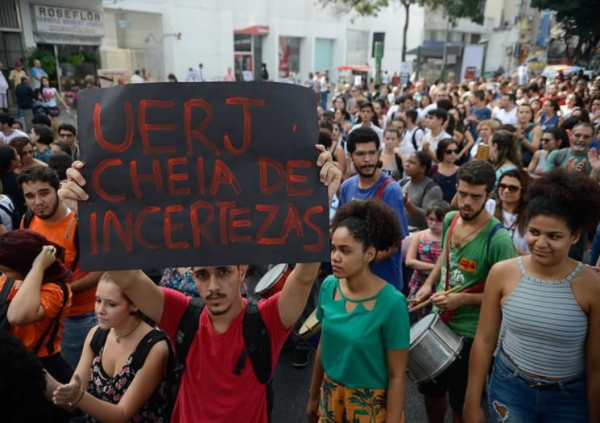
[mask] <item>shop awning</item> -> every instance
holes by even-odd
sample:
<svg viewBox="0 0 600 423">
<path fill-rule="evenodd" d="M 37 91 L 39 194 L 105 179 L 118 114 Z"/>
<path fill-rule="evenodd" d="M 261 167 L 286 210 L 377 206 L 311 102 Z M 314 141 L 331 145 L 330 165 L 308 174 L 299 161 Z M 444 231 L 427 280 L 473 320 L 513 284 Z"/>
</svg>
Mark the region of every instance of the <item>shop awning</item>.
<svg viewBox="0 0 600 423">
<path fill-rule="evenodd" d="M 268 35 L 269 33 L 269 27 L 264 25 L 256 25 L 254 26 L 248 27 L 243 29 L 235 30 L 234 31 L 235 34 L 258 35 Z"/>
<path fill-rule="evenodd" d="M 342 71 L 347 71 L 366 72 L 373 72 L 373 68 L 371 66 L 365 65 L 344 65 L 336 67 L 337 70 Z"/>
</svg>

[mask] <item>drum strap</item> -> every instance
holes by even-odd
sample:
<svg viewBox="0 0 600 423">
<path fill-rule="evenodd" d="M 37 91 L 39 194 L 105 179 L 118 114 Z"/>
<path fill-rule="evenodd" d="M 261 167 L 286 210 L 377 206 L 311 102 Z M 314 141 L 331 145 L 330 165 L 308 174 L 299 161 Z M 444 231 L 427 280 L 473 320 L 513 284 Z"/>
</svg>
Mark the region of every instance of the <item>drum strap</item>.
<svg viewBox="0 0 600 423">
<path fill-rule="evenodd" d="M 446 237 L 445 254 L 446 265 L 445 282 L 445 289 L 446 291 L 450 289 L 450 262 L 449 258 L 450 248 L 450 240 L 456 223 L 461 213 L 456 213 L 453 217 Z M 483 293 L 486 281 L 485 280 L 477 284 L 469 287 L 460 291 L 462 293 Z M 488 236 L 486 251 L 486 258 L 489 254 L 490 245 L 493 237 L 497 231 L 503 228 L 502 223 L 497 223 L 491 230 Z M 440 317 L 444 323 L 449 323 L 458 310 L 449 310 L 443 312 Z"/>
</svg>

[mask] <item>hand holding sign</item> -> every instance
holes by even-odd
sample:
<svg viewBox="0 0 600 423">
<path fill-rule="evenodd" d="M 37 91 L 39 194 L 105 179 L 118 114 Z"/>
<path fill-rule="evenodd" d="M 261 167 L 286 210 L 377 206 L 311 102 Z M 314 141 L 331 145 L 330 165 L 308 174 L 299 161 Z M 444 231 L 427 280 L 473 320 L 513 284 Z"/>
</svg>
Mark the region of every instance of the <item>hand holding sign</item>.
<svg viewBox="0 0 600 423">
<path fill-rule="evenodd" d="M 322 152 L 317 164 L 322 167 L 319 176 L 313 171 L 316 153 L 313 146 L 317 136 L 316 115 L 310 90 L 284 84 L 215 84 L 192 87 L 187 85 L 157 84 L 141 87 L 127 86 L 93 91 L 82 96 L 80 106 L 80 123 L 81 145 L 85 167 L 77 162 L 69 172 L 69 181 L 61 191 L 61 196 L 75 209 L 72 199 L 85 201 L 79 208 L 82 266 L 90 270 L 120 269 L 144 266 L 148 264 L 170 266 L 322 261 L 328 257 L 328 213 L 324 185 L 333 194 L 339 186 L 342 175 L 333 167 L 329 153 Z M 86 180 L 89 186 L 83 191 Z"/>
</svg>

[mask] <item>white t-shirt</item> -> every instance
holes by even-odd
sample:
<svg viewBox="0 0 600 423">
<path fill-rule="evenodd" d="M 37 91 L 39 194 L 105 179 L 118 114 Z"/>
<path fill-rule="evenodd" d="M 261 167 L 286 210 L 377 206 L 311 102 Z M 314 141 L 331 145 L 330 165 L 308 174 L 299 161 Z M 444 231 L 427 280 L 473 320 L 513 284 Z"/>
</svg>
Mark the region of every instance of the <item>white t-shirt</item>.
<svg viewBox="0 0 600 423">
<path fill-rule="evenodd" d="M 58 105 L 56 97 L 57 92 L 56 88 L 51 87 L 47 87 L 42 89 L 42 94 L 43 102 L 44 106 L 53 108 L 58 107 Z"/>
<path fill-rule="evenodd" d="M 429 142 L 429 150 L 435 154 L 440 140 L 447 138 L 452 138 L 448 133 L 443 130 L 437 136 L 433 136 L 429 129 L 425 134 L 422 139 L 422 144 L 421 142 L 420 150 L 422 150 L 423 145 L 425 142 Z"/>
<path fill-rule="evenodd" d="M 0 132 L 0 141 L 5 144 L 7 144 L 13 139 L 23 137 L 29 139 L 29 135 L 26 133 L 22 131 L 15 129 L 14 129 L 12 134 L 8 135 L 9 136 L 2 134 L 4 133 Z"/>
<path fill-rule="evenodd" d="M 130 77 L 130 82 L 133 83 L 144 83 L 145 81 L 140 75 L 134 74 Z"/>
<path fill-rule="evenodd" d="M 413 134 L 415 134 L 414 138 L 419 151 L 422 146 L 422 139 L 424 138 L 425 132 L 422 128 L 416 127 L 411 130 L 406 131 L 403 139 L 400 144 L 400 149 L 404 154 L 409 155 L 413 154 L 416 151 L 413 144 Z"/>
<path fill-rule="evenodd" d="M 509 124 L 514 126 L 518 126 L 517 109 L 517 106 L 510 111 L 508 113 L 505 109 L 501 108 L 496 109 L 494 114 L 494 118 L 499 120 L 502 124 L 506 125 Z"/>
<path fill-rule="evenodd" d="M 384 133 L 382 129 L 372 123 L 371 122 L 370 128 L 376 132 L 380 140 L 380 149 L 383 149 L 384 144 L 384 139 L 383 135 Z M 360 123 L 354 125 L 349 132 L 350 133 L 356 129 L 362 127 L 362 123 Z"/>
<path fill-rule="evenodd" d="M 0 195 L 0 210 L 0 215 L 1 223 L 3 224 L 7 231 L 10 231 L 17 228 L 13 228 L 12 220 L 11 216 L 3 209 L 7 209 L 13 213 L 14 213 L 15 207 L 12 201 L 8 196 L 4 195 Z"/>
</svg>

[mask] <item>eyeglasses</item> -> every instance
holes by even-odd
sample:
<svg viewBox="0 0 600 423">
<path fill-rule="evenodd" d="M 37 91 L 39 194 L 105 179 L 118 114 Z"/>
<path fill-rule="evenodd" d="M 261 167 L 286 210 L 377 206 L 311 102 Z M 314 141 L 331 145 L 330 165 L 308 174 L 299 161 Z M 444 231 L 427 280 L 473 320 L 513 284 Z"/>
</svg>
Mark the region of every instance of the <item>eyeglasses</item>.
<svg viewBox="0 0 600 423">
<path fill-rule="evenodd" d="M 359 158 L 363 158 L 367 156 L 377 156 L 378 152 L 378 150 L 373 150 L 369 151 L 357 151 L 352 154 Z"/>
<path fill-rule="evenodd" d="M 447 149 L 445 152 L 445 154 L 449 155 L 453 154 L 457 154 L 459 152 L 458 149 Z"/>
<path fill-rule="evenodd" d="M 503 184 L 502 183 L 498 185 L 498 189 L 501 190 L 508 190 L 509 193 L 514 193 L 518 192 L 521 188 L 520 186 Z"/>
</svg>

